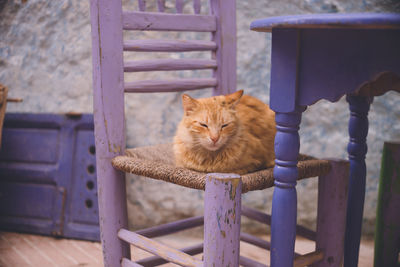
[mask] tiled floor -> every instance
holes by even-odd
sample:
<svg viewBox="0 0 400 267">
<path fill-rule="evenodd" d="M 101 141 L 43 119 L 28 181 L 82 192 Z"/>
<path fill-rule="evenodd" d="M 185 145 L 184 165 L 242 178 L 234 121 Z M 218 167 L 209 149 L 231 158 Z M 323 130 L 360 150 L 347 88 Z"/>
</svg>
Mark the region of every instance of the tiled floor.
<svg viewBox="0 0 400 267">
<path fill-rule="evenodd" d="M 0 232 L 0 267 L 16 267 L 33 266 L 42 267 L 71 266 L 93 267 L 102 266 L 102 258 L 101 245 L 96 242 L 92 242 L 64 239 L 59 239 L 35 235 L 6 232 Z M 198 238 L 179 235 L 173 238 L 169 236 L 158 239 L 160 241 L 177 248 L 198 244 L 201 240 Z M 245 243 L 241 243 L 241 253 L 245 256 L 263 262 L 269 262 L 268 254 L 263 250 L 251 245 Z M 372 266 L 373 252 L 373 241 L 369 240 L 363 240 L 361 247 L 361 254 L 359 267 L 368 267 Z M 313 243 L 303 239 L 296 241 L 296 251 L 300 253 L 306 253 L 313 250 Z M 150 254 L 136 249 L 132 250 L 133 259 L 140 259 Z M 164 266 L 177 266 L 169 264 Z"/>
</svg>

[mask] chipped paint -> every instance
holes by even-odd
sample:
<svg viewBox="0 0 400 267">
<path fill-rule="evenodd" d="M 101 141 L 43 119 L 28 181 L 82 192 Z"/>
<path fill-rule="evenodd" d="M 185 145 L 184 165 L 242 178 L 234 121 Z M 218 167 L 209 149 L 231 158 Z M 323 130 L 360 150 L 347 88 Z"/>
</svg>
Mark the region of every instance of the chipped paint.
<svg viewBox="0 0 400 267">
<path fill-rule="evenodd" d="M 222 230 L 220 230 L 220 232 L 223 238 L 227 237 L 226 236 L 226 232 Z"/>
<path fill-rule="evenodd" d="M 231 181 L 230 190 L 230 198 L 231 200 L 235 199 L 236 194 L 236 190 L 241 180 L 240 178 L 232 178 L 234 179 L 229 179 L 230 183 Z"/>
</svg>

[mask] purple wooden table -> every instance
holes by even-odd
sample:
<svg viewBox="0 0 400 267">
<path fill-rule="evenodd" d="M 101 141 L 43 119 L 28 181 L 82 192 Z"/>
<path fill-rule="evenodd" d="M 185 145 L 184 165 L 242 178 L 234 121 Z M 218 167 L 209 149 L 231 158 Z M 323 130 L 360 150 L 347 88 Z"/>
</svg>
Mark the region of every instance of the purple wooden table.
<svg viewBox="0 0 400 267">
<path fill-rule="evenodd" d="M 385 79 L 380 85 L 390 89 L 400 76 L 400 14 L 316 14 L 309 15 L 274 17 L 254 21 L 251 25 L 252 30 L 264 32 L 272 32 L 272 52 L 270 106 L 276 113 L 277 134 L 275 140 L 276 165 L 274 170 L 275 184 L 272 209 L 271 260 L 272 267 L 293 265 L 297 200 L 296 189 L 297 167 L 296 167 L 300 144 L 298 132 L 302 114 L 306 107 L 321 99 L 325 99 L 334 102 L 346 94 L 350 109 L 349 133 L 350 137 L 348 148 L 350 163 L 350 180 L 347 210 L 347 221 L 345 241 L 345 255 L 344 266 L 351 267 L 357 266 L 360 240 L 366 178 L 365 156 L 367 152 L 366 138 L 368 130 L 368 111 L 373 98 L 370 93 L 356 94 L 371 85 L 378 83 L 380 78 Z"/>
</svg>

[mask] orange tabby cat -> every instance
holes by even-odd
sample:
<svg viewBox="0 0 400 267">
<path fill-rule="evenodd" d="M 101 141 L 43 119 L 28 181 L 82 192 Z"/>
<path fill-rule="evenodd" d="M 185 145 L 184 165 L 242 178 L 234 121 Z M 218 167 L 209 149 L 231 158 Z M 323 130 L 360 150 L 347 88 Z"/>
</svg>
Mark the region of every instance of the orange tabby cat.
<svg viewBox="0 0 400 267">
<path fill-rule="evenodd" d="M 229 172 L 242 174 L 273 166 L 274 160 L 275 114 L 268 106 L 256 98 L 248 95 L 243 95 L 243 89 L 229 95 L 198 99 L 194 99 L 185 94 L 182 96 L 184 112 L 184 116 L 178 127 L 174 140 L 174 150 L 176 165 L 203 172 Z"/>
</svg>

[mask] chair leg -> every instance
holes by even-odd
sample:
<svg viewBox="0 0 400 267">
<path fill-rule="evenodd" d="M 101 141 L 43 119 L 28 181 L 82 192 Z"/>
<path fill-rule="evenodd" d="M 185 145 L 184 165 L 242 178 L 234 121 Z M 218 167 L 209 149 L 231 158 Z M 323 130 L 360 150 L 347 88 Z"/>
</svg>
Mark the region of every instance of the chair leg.
<svg viewBox="0 0 400 267">
<path fill-rule="evenodd" d="M 387 266 L 400 266 L 399 260 L 400 244 L 400 168 L 400 143 L 385 142 L 383 147 L 381 169 L 378 196 L 378 201 L 376 219 L 375 238 L 374 261 L 374 267 Z"/>
<path fill-rule="evenodd" d="M 97 159 L 97 167 L 98 195 L 99 209 L 100 235 L 103 251 L 104 266 L 109 267 L 120 266 L 121 258 L 130 258 L 130 246 L 126 243 L 118 238 L 117 233 L 121 228 L 127 229 L 128 225 L 126 199 L 125 178 L 123 173 L 114 169 L 111 165 L 109 159 L 103 159 L 99 156 Z"/>
<path fill-rule="evenodd" d="M 214 174 L 207 174 L 206 181 L 204 207 L 204 266 L 224 266 L 239 267 L 239 250 L 240 232 L 241 210 L 241 199 L 242 185 L 241 176 L 234 174 Z"/>
<path fill-rule="evenodd" d="M 339 267 L 343 265 L 344 251 L 344 244 L 346 220 L 346 211 L 348 190 L 349 174 L 349 162 L 344 160 L 331 160 L 331 164 L 332 168 L 331 172 L 326 175 L 319 177 L 318 192 L 318 205 L 317 226 L 316 249 L 318 251 L 323 251 L 324 255 L 324 259 L 311 266 L 315 267 Z"/>
</svg>

